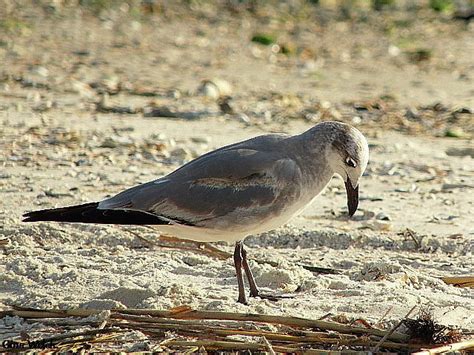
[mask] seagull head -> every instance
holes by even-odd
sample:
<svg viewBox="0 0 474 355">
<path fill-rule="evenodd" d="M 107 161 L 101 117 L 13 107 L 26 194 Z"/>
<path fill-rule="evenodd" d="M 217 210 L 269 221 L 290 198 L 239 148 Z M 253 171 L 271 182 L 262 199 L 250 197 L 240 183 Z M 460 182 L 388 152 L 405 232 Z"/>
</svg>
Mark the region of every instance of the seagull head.
<svg viewBox="0 0 474 355">
<path fill-rule="evenodd" d="M 369 158 L 369 150 L 367 140 L 359 130 L 349 125 L 337 122 L 331 122 L 333 134 L 328 158 L 329 163 L 335 173 L 341 176 L 345 184 L 347 195 L 347 204 L 349 212 L 349 216 L 352 216 L 357 210 L 359 198 L 359 182 L 367 166 Z"/>
</svg>

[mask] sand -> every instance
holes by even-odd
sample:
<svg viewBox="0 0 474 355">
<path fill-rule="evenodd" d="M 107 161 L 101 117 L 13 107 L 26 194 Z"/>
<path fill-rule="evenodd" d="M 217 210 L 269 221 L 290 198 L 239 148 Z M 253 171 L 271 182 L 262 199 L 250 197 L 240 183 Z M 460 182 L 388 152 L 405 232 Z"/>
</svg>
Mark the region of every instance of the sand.
<svg viewBox="0 0 474 355">
<path fill-rule="evenodd" d="M 336 177 L 316 202 L 284 228 L 261 235 L 247 238 L 250 258 L 277 262 L 278 266 L 252 262 L 256 280 L 265 292 L 292 293 L 295 298 L 276 302 L 252 298 L 248 306 L 236 304 L 237 289 L 232 260 L 220 260 L 193 252 L 157 248 L 151 249 L 126 229 L 131 229 L 152 240 L 160 235 L 157 231 L 129 227 L 47 223 L 26 224 L 20 223 L 20 215 L 25 211 L 45 207 L 66 205 L 99 199 L 126 186 L 151 178 L 151 169 L 148 164 L 134 164 L 136 171 L 117 174 L 118 169 L 130 169 L 125 159 L 124 165 L 110 164 L 73 167 L 67 165 L 37 168 L 10 167 L 4 170 L 8 177 L 3 179 L 2 217 L 4 222 L 0 235 L 10 241 L 3 249 L 0 278 L 3 304 L 41 308 L 63 308 L 80 307 L 106 309 L 123 307 L 165 309 L 184 304 L 199 309 L 246 311 L 270 314 L 284 314 L 318 318 L 328 313 L 366 319 L 374 323 L 390 309 L 387 319 L 398 319 L 414 305 L 432 309 L 439 322 L 468 328 L 473 326 L 473 307 L 472 290 L 446 285 L 440 278 L 444 276 L 472 274 L 473 240 L 470 217 L 473 211 L 470 187 L 442 188 L 444 180 L 414 183 L 418 187 L 407 192 L 394 192 L 401 187 L 408 187 L 428 173 L 420 172 L 407 158 L 414 148 L 421 155 L 428 139 L 389 134 L 383 139 L 384 149 L 379 154 L 378 139 L 371 139 L 372 157 L 368 172 L 362 181 L 360 210 L 350 222 L 345 217 L 345 199 L 342 182 Z M 464 175 L 472 171 L 473 166 L 471 157 L 449 157 L 441 150 L 437 157 L 423 159 L 424 164 L 450 171 L 449 183 L 468 183 Z M 340 270 L 338 275 L 321 275 L 307 270 L 302 266 L 316 266 Z M 252 136 L 252 130 L 230 122 L 229 133 L 238 129 L 241 136 Z M 387 162 L 400 168 L 401 174 L 386 174 Z M 437 145 L 445 150 L 452 146 L 452 141 L 437 138 Z M 161 131 L 161 119 L 147 123 Z M 232 245 L 218 244 L 223 250 L 232 251 Z M 110 118 L 98 118 L 95 129 Z M 416 242 L 406 232 L 407 227 L 414 231 Z M 186 135 L 174 135 L 175 139 L 188 141 Z M 166 122 L 167 126 L 175 125 L 183 127 L 182 122 Z M 207 125 L 201 121 L 196 126 L 210 127 L 210 118 Z M 57 149 L 53 146 L 45 148 L 42 153 Z M 119 184 L 110 182 L 120 178 L 125 180 Z M 204 134 L 212 137 L 209 127 Z M 234 137 L 229 134 L 227 141 L 232 142 Z M 456 163 L 464 168 L 455 169 Z M 376 217 L 390 219 L 379 221 Z"/>
<path fill-rule="evenodd" d="M 245 48 L 242 55 L 254 74 L 259 66 L 271 66 L 271 70 L 262 72 L 254 91 L 248 90 L 252 75 L 239 77 L 240 66 L 226 65 L 226 70 L 207 68 L 194 77 L 181 75 L 179 68 L 167 70 L 158 65 L 166 78 L 156 81 L 159 93 L 152 99 L 123 90 L 109 98 L 107 105 L 129 107 L 165 107 L 177 117 L 149 117 L 139 110 L 128 114 L 100 112 L 100 90 L 88 84 L 102 72 L 113 71 L 125 81 L 145 85 L 136 67 L 125 73 L 120 58 L 126 48 L 112 46 L 113 36 L 95 22 L 90 25 L 106 32 L 107 49 L 91 48 L 91 57 L 109 58 L 104 68 L 81 66 L 82 74 L 70 74 L 68 67 L 52 66 L 47 77 L 27 70 L 35 58 L 26 52 L 27 39 L 18 39 L 20 61 L 4 53 L 10 64 L 7 74 L 24 73 L 38 82 L 49 82 L 50 88 L 32 87 L 11 78 L 0 88 L 1 151 L 0 160 L 0 239 L 5 243 L 0 248 L 0 308 L 6 309 L 14 305 L 38 308 L 147 308 L 164 309 L 184 305 L 199 309 L 300 316 L 316 319 L 329 314 L 376 323 L 383 317 L 386 327 L 398 321 L 414 306 L 430 310 L 439 323 L 470 329 L 474 328 L 474 290 L 445 284 L 441 277 L 473 274 L 474 225 L 472 221 L 474 177 L 472 127 L 462 125 L 465 135 L 461 138 L 440 137 L 448 121 L 427 128 L 415 120 L 406 122 L 400 119 L 414 100 L 416 108 L 433 103 L 434 99 L 418 86 L 407 83 L 390 113 L 345 111 L 347 97 L 331 96 L 332 91 L 343 92 L 343 83 L 337 80 L 329 93 L 312 95 L 307 77 L 295 75 L 299 65 L 290 61 L 270 65 L 238 41 L 233 54 Z M 294 298 L 277 301 L 250 299 L 249 306 L 236 303 L 237 287 L 232 259 L 220 260 L 197 252 L 151 247 L 128 230 L 156 241 L 160 231 L 134 227 L 47 223 L 23 224 L 20 216 L 27 211 L 99 200 L 134 185 L 160 177 L 200 154 L 227 144 L 268 132 L 300 133 L 322 119 L 338 119 L 359 127 L 368 136 L 371 152 L 370 163 L 361 183 L 360 208 L 352 220 L 347 220 L 344 186 L 336 177 L 316 201 L 288 225 L 260 236 L 250 236 L 245 240 L 257 283 L 267 292 L 292 294 Z M 234 114 L 223 114 L 212 98 L 203 95 L 200 78 L 223 77 L 232 84 Z M 458 95 L 446 100 L 445 116 L 459 108 L 450 103 L 470 105 L 468 86 L 440 70 L 436 73 L 457 90 Z M 166 64 L 177 62 L 169 53 L 191 53 L 188 66 L 214 57 L 203 49 L 200 57 L 190 48 L 166 42 L 162 45 L 169 49 Z M 0 321 L 0 339 L 8 339 L 9 330 L 41 329 L 18 318 L 6 317 Z M 356 100 L 379 96 L 383 91 L 375 74 L 372 90 L 350 94 Z M 310 109 L 332 111 L 330 116 L 298 118 L 293 113 Z M 273 71 L 292 80 L 290 87 L 283 81 L 269 87 L 259 84 L 266 78 L 274 83 Z M 445 92 L 442 83 L 425 77 L 426 71 L 420 70 L 419 75 L 440 92 Z M 71 55 L 68 43 L 50 49 L 59 56 Z M 176 24 L 172 22 L 156 30 L 161 35 L 175 31 Z M 397 63 L 383 74 L 399 79 Z M 336 270 L 333 274 L 310 271 L 311 266 Z M 436 109 L 430 110 L 425 122 L 437 122 Z M 218 248 L 232 253 L 233 245 L 218 243 Z M 466 38 L 461 36 L 450 45 L 462 47 Z M 346 69 L 356 77 L 359 73 L 356 63 Z M 151 63 L 142 70 L 155 76 Z M 463 119 L 467 122 L 473 118 L 469 108 Z M 45 67 L 49 61 L 44 57 L 37 66 Z M 393 92 L 404 83 L 394 80 Z M 152 30 L 144 25 L 147 41 Z M 152 48 L 148 60 L 158 53 Z"/>
</svg>

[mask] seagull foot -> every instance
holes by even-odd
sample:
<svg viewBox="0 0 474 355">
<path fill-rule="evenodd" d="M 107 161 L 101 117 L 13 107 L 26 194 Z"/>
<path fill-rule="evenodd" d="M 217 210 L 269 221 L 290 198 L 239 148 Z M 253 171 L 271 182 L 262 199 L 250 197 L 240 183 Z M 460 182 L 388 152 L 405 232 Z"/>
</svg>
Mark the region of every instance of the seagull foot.
<svg viewBox="0 0 474 355">
<path fill-rule="evenodd" d="M 244 294 L 243 297 L 240 295 L 239 296 L 237 302 L 242 304 L 244 305 L 248 305 L 248 301 L 246 296 Z"/>
</svg>

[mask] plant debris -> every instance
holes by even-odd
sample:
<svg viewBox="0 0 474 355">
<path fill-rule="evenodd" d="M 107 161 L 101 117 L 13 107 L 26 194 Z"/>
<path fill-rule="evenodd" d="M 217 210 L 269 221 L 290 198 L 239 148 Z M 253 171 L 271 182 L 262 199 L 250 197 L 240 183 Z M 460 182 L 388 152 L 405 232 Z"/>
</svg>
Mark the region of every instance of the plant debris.
<svg viewBox="0 0 474 355">
<path fill-rule="evenodd" d="M 409 327 L 410 335 L 396 333 L 396 326 L 387 331 L 375 327 L 363 319 L 359 319 L 355 324 L 364 324 L 364 327 L 347 325 L 332 321 L 312 320 L 302 318 L 228 312 L 198 311 L 186 306 L 179 306 L 166 311 L 139 309 L 116 309 L 109 311 L 101 311 L 92 309 L 42 310 L 18 307 L 0 312 L 0 317 L 18 317 L 25 320 L 27 324 L 48 325 L 44 330 L 25 341 L 21 330 L 11 331 L 8 341 L 4 343 L 0 351 L 8 351 L 8 345 L 15 344 L 24 348 L 35 346 L 58 351 L 65 351 L 71 347 L 91 351 L 119 351 L 145 342 L 156 350 L 165 351 L 185 351 L 196 347 L 211 351 L 241 350 L 254 351 L 264 351 L 270 348 L 277 352 L 320 351 L 328 349 L 335 350 L 351 349 L 359 351 L 373 347 L 380 351 L 412 351 L 436 344 L 460 341 L 463 334 L 435 324 L 427 313 L 422 313 L 417 320 L 401 320 Z M 269 331 L 268 324 L 272 324 L 273 328 Z M 256 340 L 264 338 L 264 342 Z M 346 318 L 338 317 L 339 321 Z M 47 335 L 52 331 L 54 335 Z"/>
<path fill-rule="evenodd" d="M 460 330 L 450 328 L 446 326 L 436 323 L 431 313 L 423 308 L 415 319 L 408 319 L 404 320 L 404 323 L 408 329 L 408 332 L 413 342 L 427 344 L 446 344 L 460 341 L 462 338 L 462 334 Z"/>
</svg>

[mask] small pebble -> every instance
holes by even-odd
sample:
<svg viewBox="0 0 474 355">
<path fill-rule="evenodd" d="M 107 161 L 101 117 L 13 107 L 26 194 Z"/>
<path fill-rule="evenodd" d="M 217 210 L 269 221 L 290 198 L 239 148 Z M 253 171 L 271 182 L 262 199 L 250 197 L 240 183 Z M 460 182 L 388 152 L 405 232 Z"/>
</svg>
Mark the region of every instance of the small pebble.
<svg viewBox="0 0 474 355">
<path fill-rule="evenodd" d="M 401 51 L 400 48 L 394 45 L 390 45 L 388 49 L 388 52 L 390 56 L 395 57 L 399 55 L 400 55 Z"/>
<path fill-rule="evenodd" d="M 216 78 L 211 80 L 203 80 L 200 85 L 198 89 L 198 93 L 211 98 L 216 99 L 223 96 L 230 96 L 232 92 L 232 88 L 230 84 L 225 80 Z"/>
<path fill-rule="evenodd" d="M 391 221 L 391 217 L 383 212 L 381 212 L 379 213 L 374 217 L 378 220 L 385 221 Z"/>
<path fill-rule="evenodd" d="M 42 66 L 36 66 L 32 68 L 31 71 L 34 74 L 36 74 L 43 77 L 48 77 L 49 75 L 49 70 L 46 68 Z"/>
<path fill-rule="evenodd" d="M 367 221 L 362 225 L 365 227 L 375 231 L 390 231 L 392 228 L 392 224 L 386 221 L 374 220 L 370 220 L 372 221 Z"/>
<path fill-rule="evenodd" d="M 178 147 L 170 152 L 170 156 L 174 158 L 177 158 L 183 160 L 190 160 L 193 156 L 192 152 L 189 149 L 181 147 Z"/>
<path fill-rule="evenodd" d="M 190 138 L 192 142 L 197 143 L 202 143 L 206 144 L 210 143 L 211 139 L 209 136 L 195 136 Z"/>
<path fill-rule="evenodd" d="M 251 122 L 250 118 L 249 117 L 249 116 L 244 113 L 239 113 L 237 116 L 240 122 L 247 124 L 250 124 Z"/>
<path fill-rule="evenodd" d="M 446 150 L 446 154 L 449 156 L 469 156 L 473 158 L 474 158 L 474 149 L 473 147 L 457 148 L 453 147 Z"/>
</svg>

